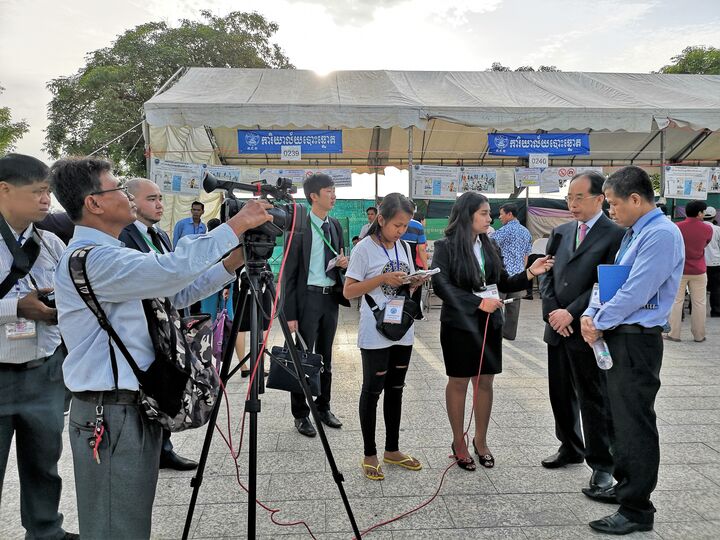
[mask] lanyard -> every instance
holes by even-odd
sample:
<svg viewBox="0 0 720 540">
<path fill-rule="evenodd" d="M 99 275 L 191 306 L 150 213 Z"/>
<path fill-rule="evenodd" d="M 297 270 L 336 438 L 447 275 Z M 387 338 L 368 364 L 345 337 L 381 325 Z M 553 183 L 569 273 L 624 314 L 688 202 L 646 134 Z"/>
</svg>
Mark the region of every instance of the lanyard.
<svg viewBox="0 0 720 540">
<path fill-rule="evenodd" d="M 378 241 L 380 242 L 380 246 L 383 250 L 388 258 L 390 262 L 392 271 L 400 271 L 399 254 L 398 256 L 397 242 L 395 242 L 394 246 L 396 258 L 396 263 L 393 262 L 379 235 L 378 236 Z"/>
<path fill-rule="evenodd" d="M 328 240 L 323 231 L 316 225 L 314 221 L 310 218 L 311 225 L 318 234 L 322 240 L 328 247 L 332 253 L 336 256 L 338 256 L 338 252 L 334 248 Z"/>
<path fill-rule="evenodd" d="M 149 236 L 143 233 L 141 233 L 145 240 L 148 246 L 149 247 L 157 253 L 159 254 L 163 254 L 154 244 Z"/>
<path fill-rule="evenodd" d="M 621 244 L 621 248 L 616 256 L 615 260 L 615 264 L 618 264 L 622 259 L 628 250 L 630 246 L 635 239 L 643 231 L 641 231 L 636 234 L 631 235 L 626 244 L 623 238 L 623 242 Z M 657 218 L 662 216 L 665 214 L 659 213 L 654 216 L 648 220 L 643 229 L 649 225 L 653 221 Z M 632 228 L 629 228 L 628 231 L 632 231 Z"/>
</svg>

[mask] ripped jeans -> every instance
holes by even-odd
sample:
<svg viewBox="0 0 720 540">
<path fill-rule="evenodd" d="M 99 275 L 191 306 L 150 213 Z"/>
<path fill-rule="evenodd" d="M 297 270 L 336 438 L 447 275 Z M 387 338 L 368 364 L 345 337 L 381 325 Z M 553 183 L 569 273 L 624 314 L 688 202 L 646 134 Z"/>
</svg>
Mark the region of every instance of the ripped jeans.
<svg viewBox="0 0 720 540">
<path fill-rule="evenodd" d="M 359 414 L 364 445 L 364 456 L 373 456 L 377 454 L 375 435 L 377 405 L 380 395 L 384 391 L 384 398 L 383 409 L 386 432 L 385 450 L 391 452 L 398 450 L 403 388 L 412 350 L 412 346 L 395 345 L 388 348 L 380 349 L 361 349 L 363 373 L 363 382 L 359 405 Z"/>
</svg>

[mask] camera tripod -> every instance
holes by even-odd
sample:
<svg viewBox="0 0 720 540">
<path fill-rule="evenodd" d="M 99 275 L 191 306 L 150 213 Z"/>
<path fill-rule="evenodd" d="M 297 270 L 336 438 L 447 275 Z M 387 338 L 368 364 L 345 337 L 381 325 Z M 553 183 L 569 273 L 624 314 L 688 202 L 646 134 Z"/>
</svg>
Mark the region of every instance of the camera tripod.
<svg viewBox="0 0 720 540">
<path fill-rule="evenodd" d="M 240 279 L 240 293 L 235 301 L 235 312 L 230 337 L 224 350 L 220 376 L 224 386 L 249 358 L 251 377 L 250 395 L 245 404 L 245 411 L 250 414 L 249 425 L 247 535 L 250 540 L 256 538 L 257 488 L 257 454 L 258 413 L 262 410 L 259 394 L 264 392 L 264 380 L 263 359 L 258 357 L 261 348 L 264 315 L 262 307 L 263 287 L 270 292 L 271 298 L 276 297 L 272 271 L 267 271 L 267 258 L 255 257 L 252 242 L 246 244 L 246 255 L 250 254 L 250 260 L 246 262 L 245 272 L 237 272 Z M 281 313 L 278 318 L 296 373 L 312 415 L 327 459 L 355 536 L 359 539 L 360 533 L 342 483 L 344 479 L 336 464 L 301 365 L 301 361 L 285 316 Z M 215 428 L 223 394 L 220 392 L 208 423 L 204 442 L 196 473 L 191 482 L 193 490 L 187 514 L 182 539 L 187 540 Z M 234 368 L 230 370 L 235 342 L 246 307 L 245 302 L 249 293 L 250 299 L 250 353 Z M 274 243 L 263 242 L 261 246 L 256 246 L 261 253 L 271 252 Z M 243 302 L 239 311 L 241 297 Z"/>
</svg>

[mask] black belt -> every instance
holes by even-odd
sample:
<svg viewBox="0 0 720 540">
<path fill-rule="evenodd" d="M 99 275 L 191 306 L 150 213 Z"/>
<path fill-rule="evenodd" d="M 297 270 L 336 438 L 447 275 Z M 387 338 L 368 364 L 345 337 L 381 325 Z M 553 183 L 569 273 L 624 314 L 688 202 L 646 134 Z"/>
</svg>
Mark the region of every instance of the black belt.
<svg viewBox="0 0 720 540">
<path fill-rule="evenodd" d="M 41 358 L 29 361 L 24 363 L 16 364 L 4 363 L 0 364 L 1 367 L 7 369 L 11 371 L 24 371 L 36 368 L 41 366 L 45 363 L 50 359 L 52 355 Z"/>
<path fill-rule="evenodd" d="M 334 286 L 324 286 L 324 287 L 312 285 L 308 285 L 307 287 L 308 291 L 326 295 L 332 294 Z"/>
<path fill-rule="evenodd" d="M 94 404 L 117 404 L 132 405 L 139 404 L 140 395 L 138 391 L 122 390 L 109 390 L 107 391 L 93 391 L 73 392 L 73 397 Z"/>
<path fill-rule="evenodd" d="M 664 328 L 660 326 L 649 327 L 644 327 L 638 324 L 622 324 L 610 330 L 603 331 L 608 333 L 631 334 L 661 334 Z"/>
</svg>

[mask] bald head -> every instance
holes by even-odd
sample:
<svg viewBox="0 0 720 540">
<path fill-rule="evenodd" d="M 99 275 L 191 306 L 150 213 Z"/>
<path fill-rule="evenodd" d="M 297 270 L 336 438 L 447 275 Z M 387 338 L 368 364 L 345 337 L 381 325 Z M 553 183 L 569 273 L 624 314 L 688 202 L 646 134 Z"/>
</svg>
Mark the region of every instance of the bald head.
<svg viewBox="0 0 720 540">
<path fill-rule="evenodd" d="M 162 194 L 156 184 L 148 179 L 140 178 L 132 178 L 125 184 L 130 194 L 134 196 L 134 201 L 137 208 L 137 219 L 147 226 L 153 225 L 157 223 L 162 219 L 164 211 L 163 198 Z"/>
</svg>

